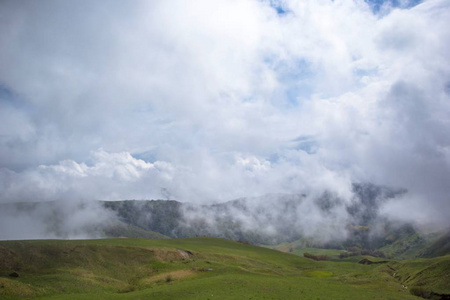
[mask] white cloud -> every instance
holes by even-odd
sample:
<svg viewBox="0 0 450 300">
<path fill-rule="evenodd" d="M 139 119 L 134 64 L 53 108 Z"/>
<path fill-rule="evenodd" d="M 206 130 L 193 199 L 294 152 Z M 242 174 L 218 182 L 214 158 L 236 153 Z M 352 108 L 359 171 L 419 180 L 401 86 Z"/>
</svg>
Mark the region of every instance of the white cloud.
<svg viewBox="0 0 450 300">
<path fill-rule="evenodd" d="M 4 169 L 0 172 L 2 182 L 6 183 L 2 188 L 0 198 L 7 201 L 18 200 L 39 201 L 72 199 L 95 200 L 113 200 L 134 197 L 141 199 L 145 197 L 153 198 L 159 196 L 159 190 L 155 190 L 155 186 L 171 180 L 172 166 L 168 163 L 160 162 L 150 163 L 134 158 L 128 152 L 116 153 L 109 153 L 103 150 L 99 150 L 92 153 L 93 165 L 89 166 L 84 163 L 78 163 L 72 160 L 65 160 L 53 165 L 43 165 L 20 172 L 15 172 Z M 132 192 L 135 188 L 137 192 Z"/>
<path fill-rule="evenodd" d="M 286 13 L 279 15 L 267 1 L 174 1 L 146 1 L 104 3 L 44 1 L 38 5 L 31 1 L 4 1 L 0 6 L 0 65 L 0 116 L 4 125 L 0 139 L 1 201 L 64 198 L 103 199 L 158 198 L 165 187 L 178 200 L 201 201 L 224 200 L 273 192 L 290 192 L 331 190 L 348 197 L 351 181 L 369 181 L 408 188 L 417 203 L 431 202 L 444 216 L 449 207 L 447 180 L 449 176 L 449 102 L 450 4 L 444 0 L 429 0 L 413 7 L 406 2 L 399 8 L 385 6 L 379 14 L 374 14 L 364 0 L 307 1 L 289 0 L 281 2 Z M 299 144 L 299 137 L 310 137 L 308 143 Z"/>
</svg>

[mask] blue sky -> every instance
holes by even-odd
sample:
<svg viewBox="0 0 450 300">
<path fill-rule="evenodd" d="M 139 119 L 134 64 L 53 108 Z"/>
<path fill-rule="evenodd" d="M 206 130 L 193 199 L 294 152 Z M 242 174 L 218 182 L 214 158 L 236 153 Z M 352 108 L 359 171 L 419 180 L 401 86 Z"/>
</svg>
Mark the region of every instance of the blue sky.
<svg viewBox="0 0 450 300">
<path fill-rule="evenodd" d="M 368 3 L 373 7 L 374 12 L 379 12 L 382 6 L 385 5 L 389 5 L 393 7 L 406 8 L 410 8 L 421 3 L 423 1 L 421 0 L 364 0 Z"/>
<path fill-rule="evenodd" d="M 379 13 L 383 6 L 387 7 L 408 9 L 415 6 L 424 1 L 420 0 L 364 0 L 372 9 L 375 14 Z M 270 1 L 270 3 L 274 8 L 279 15 L 284 16 L 290 12 L 289 8 L 286 4 L 286 1 L 273 0 L 275 1 Z"/>
</svg>

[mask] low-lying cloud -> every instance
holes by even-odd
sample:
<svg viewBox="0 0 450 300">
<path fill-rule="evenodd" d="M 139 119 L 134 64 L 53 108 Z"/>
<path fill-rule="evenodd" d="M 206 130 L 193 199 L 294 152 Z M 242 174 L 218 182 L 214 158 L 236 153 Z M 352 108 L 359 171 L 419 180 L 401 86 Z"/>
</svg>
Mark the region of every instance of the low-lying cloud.
<svg viewBox="0 0 450 300">
<path fill-rule="evenodd" d="M 40 203 L 26 203 L 0 204 L 0 240 L 29 239 L 69 239 L 67 238 L 75 239 L 98 238 L 105 236 L 105 229 L 118 223 L 116 214 L 107 210 L 98 202 L 92 202 L 75 201 L 59 201 Z"/>
</svg>

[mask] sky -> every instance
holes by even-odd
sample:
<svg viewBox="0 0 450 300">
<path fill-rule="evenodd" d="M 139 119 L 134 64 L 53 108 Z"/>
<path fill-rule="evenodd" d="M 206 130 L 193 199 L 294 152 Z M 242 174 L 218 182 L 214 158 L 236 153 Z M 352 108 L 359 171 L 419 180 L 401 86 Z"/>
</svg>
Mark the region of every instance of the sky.
<svg viewBox="0 0 450 300">
<path fill-rule="evenodd" d="M 274 193 L 297 193 L 320 194 L 326 189 L 344 199 L 352 199 L 352 182 L 367 182 L 408 190 L 404 196 L 383 206 L 385 215 L 407 220 L 432 220 L 449 225 L 450 195 L 450 0 L 397 0 L 393 1 L 327 0 L 63 1 L 6 1 L 0 3 L 0 203 L 29 201 L 78 200 L 170 199 L 196 203 L 211 203 Z"/>
</svg>

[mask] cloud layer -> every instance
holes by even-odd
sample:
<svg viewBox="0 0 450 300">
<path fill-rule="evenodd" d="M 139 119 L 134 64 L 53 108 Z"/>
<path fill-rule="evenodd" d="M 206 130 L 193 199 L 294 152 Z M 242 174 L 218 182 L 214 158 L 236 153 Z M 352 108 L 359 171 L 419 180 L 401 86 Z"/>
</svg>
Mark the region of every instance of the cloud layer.
<svg viewBox="0 0 450 300">
<path fill-rule="evenodd" d="M 277 193 L 320 193 L 329 189 L 344 199 L 351 199 L 351 182 L 369 182 L 408 189 L 403 199 L 386 204 L 382 210 L 390 216 L 424 221 L 434 219 L 446 223 L 450 205 L 450 64 L 450 4 L 447 0 L 409 1 L 392 1 L 376 6 L 362 0 L 260 1 L 253 0 L 181 1 L 120 2 L 2 1 L 0 8 L 0 114 L 0 202 L 72 199 L 134 199 L 169 198 L 200 203 Z"/>
</svg>

